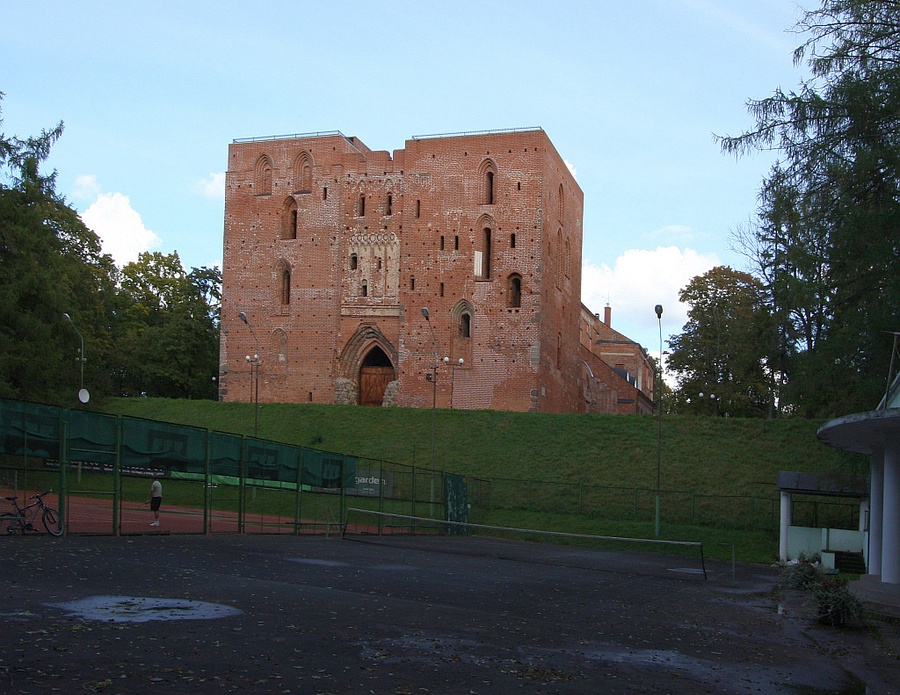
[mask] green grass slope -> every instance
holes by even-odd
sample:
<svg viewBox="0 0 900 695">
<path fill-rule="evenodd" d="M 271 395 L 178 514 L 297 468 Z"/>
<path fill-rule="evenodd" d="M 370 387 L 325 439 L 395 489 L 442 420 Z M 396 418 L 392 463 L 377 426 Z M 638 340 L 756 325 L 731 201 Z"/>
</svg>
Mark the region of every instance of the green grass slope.
<svg viewBox="0 0 900 695">
<path fill-rule="evenodd" d="M 261 404 L 259 408 L 259 437 L 288 443 L 427 468 L 431 467 L 433 426 L 437 470 L 486 478 L 506 478 L 654 489 L 656 482 L 657 458 L 657 418 L 641 416 L 516 413 L 492 411 L 437 410 L 434 415 L 430 409 L 380 408 L 306 404 Z M 860 474 L 868 470 L 865 458 L 837 451 L 820 443 L 815 434 L 822 422 L 799 419 L 765 420 L 663 416 L 660 465 L 662 489 L 721 495 L 772 495 L 778 471 L 789 470 Z M 253 404 L 159 399 L 114 399 L 105 403 L 105 412 L 159 420 L 246 435 L 253 434 L 254 408 Z"/>
</svg>

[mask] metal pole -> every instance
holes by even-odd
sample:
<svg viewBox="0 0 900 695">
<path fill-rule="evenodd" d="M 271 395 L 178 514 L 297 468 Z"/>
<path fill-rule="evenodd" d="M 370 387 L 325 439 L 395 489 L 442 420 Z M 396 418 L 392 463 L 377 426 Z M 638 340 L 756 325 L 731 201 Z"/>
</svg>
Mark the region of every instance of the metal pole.
<svg viewBox="0 0 900 695">
<path fill-rule="evenodd" d="M 80 339 L 80 352 L 79 354 L 80 370 L 79 400 L 86 403 L 86 400 L 82 400 L 85 394 L 84 387 L 84 364 L 86 360 L 85 355 L 84 340 L 83 336 L 68 313 L 63 313 L 63 317 L 70 323 Z"/>
<path fill-rule="evenodd" d="M 655 312 L 658 318 L 659 332 L 659 365 L 658 382 L 655 389 L 657 413 L 657 459 L 656 482 L 655 515 L 655 534 L 659 538 L 661 530 L 661 499 L 660 495 L 661 461 L 662 396 L 662 343 L 661 318 L 663 311 L 662 305 L 655 305 Z"/>
<path fill-rule="evenodd" d="M 249 355 L 245 357 L 251 367 L 251 378 L 252 382 L 251 387 L 253 396 L 254 408 L 254 438 L 258 437 L 258 424 L 259 404 L 258 395 L 259 367 L 261 363 L 259 355 L 259 343 L 252 324 L 249 321 L 247 314 L 241 310 L 238 315 L 240 320 L 247 325 L 255 342 L 256 350 L 252 360 Z"/>
<path fill-rule="evenodd" d="M 430 328 L 433 344 L 432 377 L 433 396 L 432 409 L 431 457 L 431 480 L 430 503 L 430 515 L 434 517 L 435 489 L 435 483 L 434 479 L 435 475 L 436 439 L 436 375 L 438 356 L 435 332 L 430 320 L 429 310 L 423 306 L 421 311 Z"/>
</svg>

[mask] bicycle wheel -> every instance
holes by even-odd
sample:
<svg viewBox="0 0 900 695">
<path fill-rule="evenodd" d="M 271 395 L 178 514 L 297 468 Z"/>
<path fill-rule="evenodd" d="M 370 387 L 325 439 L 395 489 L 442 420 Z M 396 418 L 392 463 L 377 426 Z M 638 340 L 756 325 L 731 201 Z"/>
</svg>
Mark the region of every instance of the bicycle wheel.
<svg viewBox="0 0 900 695">
<path fill-rule="evenodd" d="M 0 528 L 4 528 L 7 534 L 12 534 L 21 530 L 21 521 L 19 517 L 15 516 L 4 516 L 0 518 Z"/>
<path fill-rule="evenodd" d="M 43 510 L 42 520 L 47 532 L 54 536 L 62 536 L 64 529 L 63 522 L 58 512 L 54 509 L 48 507 Z"/>
</svg>

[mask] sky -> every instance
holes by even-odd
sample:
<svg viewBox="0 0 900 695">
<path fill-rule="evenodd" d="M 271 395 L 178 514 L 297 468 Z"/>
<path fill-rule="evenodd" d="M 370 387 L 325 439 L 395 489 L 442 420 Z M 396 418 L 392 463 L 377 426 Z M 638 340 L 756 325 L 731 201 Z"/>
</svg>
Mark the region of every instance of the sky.
<svg viewBox="0 0 900 695">
<path fill-rule="evenodd" d="M 660 339 L 682 332 L 689 307 L 678 303 L 679 290 L 717 264 L 750 271 L 748 260 L 735 250 L 733 236 L 755 213 L 759 186 L 776 156 L 765 152 L 739 159 L 723 154 L 714 136 L 740 134 L 753 126 L 746 102 L 798 87 L 804 76 L 791 57 L 802 38 L 791 31 L 809 0 L 610 0 L 346 1 L 128 0 L 0 0 L 0 92 L 4 93 L 0 132 L 24 138 L 63 122 L 65 129 L 46 166 L 58 173 L 57 189 L 99 236 L 120 267 L 143 251 L 178 252 L 186 269 L 219 264 L 222 258 L 225 173 L 228 143 L 238 138 L 338 130 L 376 150 L 400 150 L 411 136 L 541 126 L 574 173 L 584 193 L 582 301 L 596 314 L 611 306 L 613 327 L 658 355 Z M 665 308 L 659 324 L 653 307 Z"/>
</svg>

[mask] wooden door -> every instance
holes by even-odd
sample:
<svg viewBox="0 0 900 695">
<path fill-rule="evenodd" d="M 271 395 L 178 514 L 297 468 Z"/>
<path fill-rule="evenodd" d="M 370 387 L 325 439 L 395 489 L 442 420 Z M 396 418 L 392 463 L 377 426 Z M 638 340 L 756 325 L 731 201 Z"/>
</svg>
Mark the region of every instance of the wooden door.
<svg viewBox="0 0 900 695">
<path fill-rule="evenodd" d="M 362 406 L 382 406 L 384 394 L 389 383 L 394 380 L 394 369 L 389 366 L 363 366 L 360 371 L 359 388 L 359 401 Z"/>
</svg>

